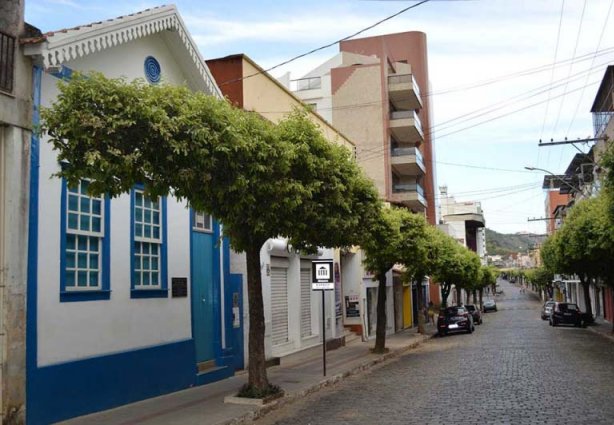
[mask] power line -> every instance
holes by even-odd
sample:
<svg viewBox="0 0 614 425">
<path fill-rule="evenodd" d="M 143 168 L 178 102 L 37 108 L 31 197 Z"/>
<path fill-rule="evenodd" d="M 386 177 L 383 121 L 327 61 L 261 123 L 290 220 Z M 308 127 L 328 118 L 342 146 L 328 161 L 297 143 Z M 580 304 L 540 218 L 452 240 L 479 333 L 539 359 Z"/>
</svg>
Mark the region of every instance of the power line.
<svg viewBox="0 0 614 425">
<path fill-rule="evenodd" d="M 579 24 L 575 43 L 573 52 L 572 57 L 575 57 L 579 43 L 582 28 L 587 2 L 587 0 L 584 0 Z M 556 133 L 562 110 L 565 100 L 564 96 L 559 105 L 554 127 L 553 134 Z M 564 149 L 561 149 L 558 163 L 557 168 L 559 167 L 562 161 L 563 153 Z M 570 76 L 573 67 L 573 63 L 570 63 L 568 70 L 568 77 Z M 564 91 L 566 91 L 568 82 L 566 83 Z"/>
<path fill-rule="evenodd" d="M 558 28 L 554 56 L 554 62 L 556 63 L 558 52 L 559 45 L 560 41 L 560 37 L 564 12 L 565 0 L 562 0 L 561 4 L 561 8 Z M 542 124 L 540 135 L 540 139 L 542 139 L 546 120 L 548 113 L 549 106 L 550 100 L 550 92 L 548 98 L 546 105 L 546 108 Z M 555 69 L 556 68 L 552 67 L 551 77 L 550 79 L 551 83 L 553 82 Z"/>
<path fill-rule="evenodd" d="M 604 22 L 600 35 L 595 52 L 598 51 L 602 41 L 610 16 L 612 8 L 614 4 L 614 0 L 611 0 Z M 580 99 L 576 104 L 575 110 L 565 136 L 567 136 L 569 133 L 579 110 L 579 106 L 582 101 L 584 93 L 584 89 L 581 94 Z M 591 67 L 594 62 L 595 58 L 594 55 L 591 63 Z M 585 79 L 588 80 L 588 75 Z"/>
<path fill-rule="evenodd" d="M 545 102 L 542 100 L 504 114 L 501 114 L 468 126 L 440 135 L 436 137 L 437 140 L 484 124 L 506 117 L 515 113 L 523 111 L 535 107 Z M 599 83 L 599 80 L 592 82 L 585 86 L 579 87 L 556 96 L 552 98 L 555 99 L 564 95 L 562 94 L 576 92 L 589 86 Z M 377 151 L 373 151 L 374 155 L 369 158 L 362 157 L 361 160 L 373 159 L 380 155 L 383 155 L 384 150 L 389 148 L 382 146 L 382 149 L 378 148 Z M 431 132 L 423 134 L 431 136 L 432 132 Z"/>
<path fill-rule="evenodd" d="M 587 2 L 587 0 L 584 0 L 583 6 L 582 10 L 575 43 L 572 55 L 572 58 L 576 58 L 575 57 L 579 43 L 582 28 Z M 563 105 L 565 100 L 565 95 L 560 103 L 554 127 L 553 133 L 556 132 L 558 125 Z M 568 70 L 568 79 L 571 73 L 573 66 L 573 62 L 570 62 Z M 567 88 L 567 85 L 569 81 L 565 85 L 564 92 Z"/>
<path fill-rule="evenodd" d="M 267 69 L 239 78 L 227 81 L 218 85 L 221 86 L 253 77 L 261 74 L 266 73 L 304 57 L 333 46 L 343 41 L 348 40 L 365 32 L 410 10 L 418 7 L 430 1 L 431 0 L 422 0 L 415 4 L 407 7 L 395 13 L 380 20 L 375 23 L 352 34 L 343 38 L 314 49 L 277 64 Z"/>
<path fill-rule="evenodd" d="M 467 121 L 488 114 L 482 114 L 476 115 L 478 112 L 487 111 L 491 112 L 518 103 L 518 101 L 530 99 L 546 92 L 567 85 L 563 82 L 570 82 L 580 80 L 587 72 L 591 74 L 598 71 L 601 71 L 601 67 L 610 63 L 610 60 L 597 65 L 556 81 L 557 84 L 552 83 L 539 86 L 519 94 L 485 106 L 436 124 L 429 129 L 441 129 L 440 127 L 455 121 Z M 376 106 L 384 104 L 386 100 L 378 100 L 376 101 L 357 103 L 346 105 L 321 108 L 316 110 L 316 112 L 327 111 L 336 111 L 356 109 L 371 106 Z M 287 110 L 281 111 L 258 111 L 262 114 L 273 113 L 287 113 L 292 112 Z M 467 117 L 467 120 L 462 119 Z M 453 127 L 453 125 L 447 127 Z"/>
<path fill-rule="evenodd" d="M 445 94 L 470 88 L 480 87 L 493 84 L 518 77 L 522 77 L 550 70 L 552 66 L 555 68 L 570 63 L 568 62 L 577 63 L 592 59 L 594 52 L 579 56 L 576 58 L 570 58 L 561 61 L 530 68 L 512 73 L 490 78 L 472 83 L 463 85 L 455 86 L 437 91 L 429 92 L 424 94 L 425 97 L 431 96 Z M 599 55 L 604 55 L 614 50 L 614 47 L 609 47 L 601 50 Z"/>
</svg>

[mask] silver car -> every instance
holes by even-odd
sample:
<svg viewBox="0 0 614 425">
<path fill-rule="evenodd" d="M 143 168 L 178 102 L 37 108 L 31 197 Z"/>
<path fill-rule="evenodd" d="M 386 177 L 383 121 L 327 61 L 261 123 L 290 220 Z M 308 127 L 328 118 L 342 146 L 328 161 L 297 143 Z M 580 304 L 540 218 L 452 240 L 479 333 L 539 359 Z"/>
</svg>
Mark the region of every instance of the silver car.
<svg viewBox="0 0 614 425">
<path fill-rule="evenodd" d="M 553 307 L 556 303 L 553 301 L 546 301 L 543 306 L 541 314 L 541 319 L 543 320 L 547 320 L 549 319 L 552 312 Z"/>
</svg>

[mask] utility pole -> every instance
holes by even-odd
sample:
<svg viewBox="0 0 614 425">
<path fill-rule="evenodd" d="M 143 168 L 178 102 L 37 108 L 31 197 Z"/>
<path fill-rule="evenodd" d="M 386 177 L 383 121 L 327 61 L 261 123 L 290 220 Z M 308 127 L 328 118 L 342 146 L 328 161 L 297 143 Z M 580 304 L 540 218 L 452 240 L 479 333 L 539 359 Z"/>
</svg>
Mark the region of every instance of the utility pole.
<svg viewBox="0 0 614 425">
<path fill-rule="evenodd" d="M 528 222 L 541 221 L 555 220 L 555 218 L 553 217 L 545 217 L 541 218 L 527 218 L 527 220 Z"/>
<path fill-rule="evenodd" d="M 539 142 L 539 147 L 546 146 L 551 146 L 569 144 L 582 143 L 586 143 L 600 141 L 604 140 L 605 139 L 601 137 L 597 137 L 595 138 L 588 138 L 572 140 L 568 140 L 567 138 L 563 138 L 565 139 L 561 141 L 555 141 L 552 139 L 548 142 L 543 142 L 540 138 Z"/>
</svg>

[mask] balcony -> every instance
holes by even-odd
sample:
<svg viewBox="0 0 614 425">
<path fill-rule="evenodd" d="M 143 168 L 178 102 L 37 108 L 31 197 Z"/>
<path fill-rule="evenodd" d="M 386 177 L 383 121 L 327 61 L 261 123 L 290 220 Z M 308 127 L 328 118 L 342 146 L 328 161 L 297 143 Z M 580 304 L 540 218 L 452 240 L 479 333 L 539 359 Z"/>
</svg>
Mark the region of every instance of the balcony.
<svg viewBox="0 0 614 425">
<path fill-rule="evenodd" d="M 394 171 L 399 175 L 409 175 L 413 176 L 424 175 L 426 170 L 420 150 L 414 147 L 407 147 L 403 148 L 393 148 L 391 151 L 391 165 Z"/>
<path fill-rule="evenodd" d="M 388 77 L 388 86 L 389 100 L 396 108 L 404 110 L 413 110 L 423 108 L 419 88 L 412 74 L 394 74 L 389 76 Z"/>
<path fill-rule="evenodd" d="M 423 212 L 427 206 L 427 202 L 424 196 L 424 190 L 419 184 L 411 183 L 409 184 L 394 184 L 392 189 L 391 202 L 404 205 L 409 208 L 416 211 Z"/>
<path fill-rule="evenodd" d="M 414 144 L 419 144 L 424 141 L 424 137 L 420 120 L 415 112 L 411 110 L 405 111 L 392 111 L 390 115 L 390 128 L 394 137 L 399 143 Z"/>
</svg>

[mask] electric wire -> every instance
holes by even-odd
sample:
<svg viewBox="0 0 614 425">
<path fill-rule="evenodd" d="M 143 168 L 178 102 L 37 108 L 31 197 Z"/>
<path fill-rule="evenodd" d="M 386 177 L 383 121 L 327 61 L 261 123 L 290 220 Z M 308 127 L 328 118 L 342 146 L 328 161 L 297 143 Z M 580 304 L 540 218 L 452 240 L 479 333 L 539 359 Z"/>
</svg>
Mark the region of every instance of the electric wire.
<svg viewBox="0 0 614 425">
<path fill-rule="evenodd" d="M 545 102 L 544 100 L 533 103 L 503 114 L 497 115 L 488 119 L 461 128 L 435 137 L 437 141 L 445 137 L 488 123 L 508 116 L 537 106 Z M 560 97 L 567 93 L 572 93 L 584 89 L 589 86 L 599 83 L 599 79 L 584 86 L 569 90 L 552 98 L 555 99 Z M 385 150 L 389 148 L 383 146 L 372 151 L 375 155 L 371 158 L 362 158 L 362 160 L 369 160 L 383 154 Z M 431 135 L 432 131 L 424 133 L 425 137 Z"/>
<path fill-rule="evenodd" d="M 418 7 L 430 1 L 431 0 L 422 0 L 417 3 L 407 7 L 372 24 L 348 36 L 298 55 L 291 58 L 266 69 L 254 73 L 235 79 L 233 79 L 217 85 L 220 86 L 244 80 L 264 73 L 268 73 L 273 70 L 307 56 L 335 45 L 339 43 L 350 39 L 376 27 L 410 10 Z"/>
<path fill-rule="evenodd" d="M 603 26 L 600 35 L 595 51 L 598 51 L 600 46 L 611 14 L 612 8 L 614 4 L 614 0 L 611 0 L 610 3 L 607 14 L 606 14 Z M 579 110 L 579 107 L 583 99 L 584 89 L 580 96 L 580 100 L 576 104 L 575 110 L 565 135 L 567 137 L 572 127 L 576 117 Z M 594 56 L 591 62 L 591 67 L 595 59 Z M 586 79 L 588 80 L 588 75 Z"/>
<path fill-rule="evenodd" d="M 587 0 L 584 0 L 577 32 L 576 39 L 572 55 L 572 57 L 575 57 L 579 43 L 585 12 L 586 10 Z M 559 105 L 557 115 L 554 126 L 553 134 L 556 133 L 562 110 L 563 106 L 565 102 L 565 98 L 564 96 Z M 560 153 L 557 168 L 560 167 L 565 149 L 561 146 Z M 573 62 L 571 62 L 568 69 L 568 77 L 570 76 L 573 68 Z M 566 83 L 564 91 L 567 89 L 567 83 Z"/>
<path fill-rule="evenodd" d="M 560 39 L 562 24 L 564 14 L 565 0 L 562 0 L 561 4 L 561 8 L 556 41 L 554 56 L 554 63 L 556 63 L 560 41 Z M 546 106 L 543 120 L 540 135 L 540 141 L 543 137 L 543 134 L 548 113 L 550 101 L 550 92 L 546 104 Z M 552 83 L 554 79 L 555 68 L 552 67 L 550 82 Z"/>
</svg>

